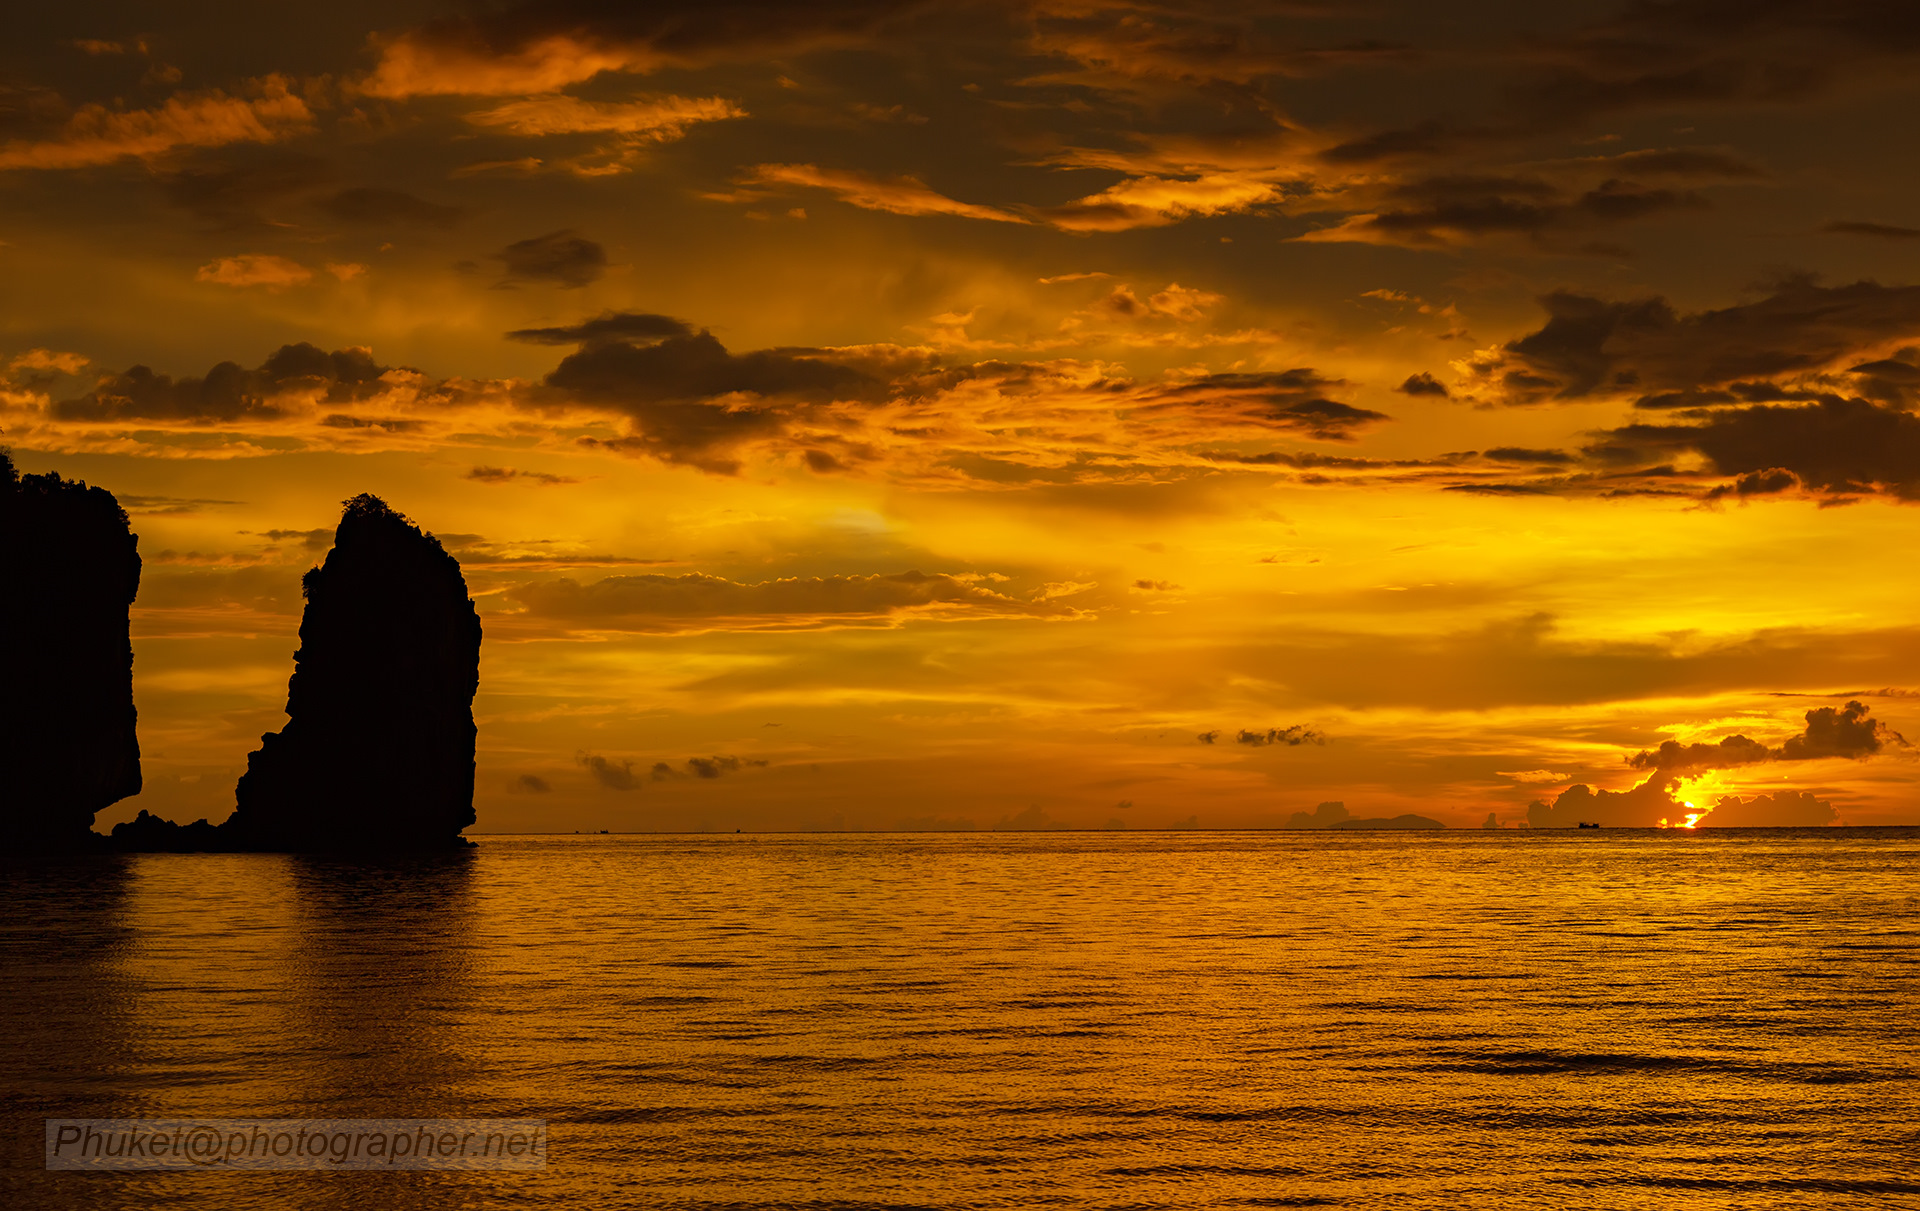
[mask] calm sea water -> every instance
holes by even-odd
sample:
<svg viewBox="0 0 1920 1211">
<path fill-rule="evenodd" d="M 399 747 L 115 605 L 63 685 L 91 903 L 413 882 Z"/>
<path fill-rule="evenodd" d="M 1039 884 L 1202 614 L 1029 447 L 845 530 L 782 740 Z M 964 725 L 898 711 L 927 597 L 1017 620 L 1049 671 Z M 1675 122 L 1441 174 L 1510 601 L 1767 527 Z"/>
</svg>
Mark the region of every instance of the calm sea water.
<svg viewBox="0 0 1920 1211">
<path fill-rule="evenodd" d="M 1224 1208 L 1293 1206 L 1711 1208 L 1920 1206 L 1920 831 L 1837 829 L 1808 831 L 1086 834 L 494 837 L 448 860 L 370 863 L 252 855 L 152 855 L 6 869 L 0 939 L 0 1205 L 28 1208 Z M 119 1174 L 42 1171 L 42 1118 L 185 1116 L 537 1117 L 551 1120 L 552 1163 L 544 1173 Z"/>
</svg>

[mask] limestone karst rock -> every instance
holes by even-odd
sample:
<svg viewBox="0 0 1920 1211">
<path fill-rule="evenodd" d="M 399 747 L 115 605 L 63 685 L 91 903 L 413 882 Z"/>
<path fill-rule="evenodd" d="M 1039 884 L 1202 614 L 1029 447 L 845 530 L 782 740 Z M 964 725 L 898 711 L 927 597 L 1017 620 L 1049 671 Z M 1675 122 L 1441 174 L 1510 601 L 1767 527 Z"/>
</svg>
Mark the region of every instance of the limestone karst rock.
<svg viewBox="0 0 1920 1211">
<path fill-rule="evenodd" d="M 0 451 L 0 847 L 36 850 L 77 848 L 98 843 L 90 828 L 96 812 L 142 788 L 133 694 L 129 610 L 137 591 L 142 564 L 127 515 L 110 492 L 52 474 L 20 476 L 8 455 Z"/>
<path fill-rule="evenodd" d="M 467 845 L 458 833 L 472 821 L 476 730 L 470 706 L 477 688 L 481 626 L 458 563 L 438 542 L 371 494 L 348 500 L 331 552 L 304 580 L 306 604 L 287 704 L 288 723 L 280 732 L 265 735 L 238 784 L 236 812 L 219 830 L 233 848 L 305 851 L 337 849 L 430 849 Z"/>
</svg>

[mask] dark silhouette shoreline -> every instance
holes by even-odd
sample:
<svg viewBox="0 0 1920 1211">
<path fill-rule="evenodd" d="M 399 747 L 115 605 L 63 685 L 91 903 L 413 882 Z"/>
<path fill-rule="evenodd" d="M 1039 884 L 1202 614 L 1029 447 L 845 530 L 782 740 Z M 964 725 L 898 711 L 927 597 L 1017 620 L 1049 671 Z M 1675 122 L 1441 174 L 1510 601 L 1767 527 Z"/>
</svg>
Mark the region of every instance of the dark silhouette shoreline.
<svg viewBox="0 0 1920 1211">
<path fill-rule="evenodd" d="M 109 491 L 51 473 L 20 475 L 6 452 L 0 449 L 0 833 L 9 847 L 36 852 L 100 848 L 106 841 L 91 830 L 96 812 L 140 791 L 142 783 L 133 691 L 130 612 L 143 567 L 128 516 Z"/>
<path fill-rule="evenodd" d="M 142 567 L 128 517 L 111 493 L 51 474 L 22 476 L 0 450 L 0 801 L 0 841 L 13 852 L 411 852 L 470 848 L 460 832 L 472 823 L 477 730 L 471 710 L 478 683 L 481 624 L 458 563 L 435 538 L 369 493 L 348 500 L 326 560 L 303 577 L 305 608 L 288 694 L 286 727 L 264 736 L 236 787 L 236 810 L 219 826 L 202 819 L 183 825 L 145 811 L 102 836 L 91 828 L 96 812 L 142 789 L 133 695 L 130 614 Z"/>
</svg>

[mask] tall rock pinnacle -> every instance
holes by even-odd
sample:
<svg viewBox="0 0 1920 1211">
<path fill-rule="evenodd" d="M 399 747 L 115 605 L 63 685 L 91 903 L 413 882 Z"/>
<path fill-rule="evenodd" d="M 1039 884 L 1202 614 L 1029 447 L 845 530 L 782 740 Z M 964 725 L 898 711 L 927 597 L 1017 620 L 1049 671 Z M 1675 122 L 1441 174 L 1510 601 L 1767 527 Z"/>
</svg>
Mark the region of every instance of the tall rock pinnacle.
<svg viewBox="0 0 1920 1211">
<path fill-rule="evenodd" d="M 239 848 L 288 850 L 445 848 L 465 844 L 458 833 L 472 822 L 476 729 L 470 707 L 477 688 L 481 627 L 458 563 L 438 542 L 371 494 L 348 500 L 331 552 L 303 581 L 307 600 L 287 703 L 288 725 L 264 737 L 237 786 L 237 810 L 222 828 Z"/>
<path fill-rule="evenodd" d="M 133 696 L 129 609 L 138 589 L 141 562 L 127 516 L 110 492 L 52 474 L 20 476 L 6 453 L 0 451 L 0 845 L 30 849 L 76 848 L 89 844 L 94 813 L 140 790 L 142 783 Z"/>
</svg>

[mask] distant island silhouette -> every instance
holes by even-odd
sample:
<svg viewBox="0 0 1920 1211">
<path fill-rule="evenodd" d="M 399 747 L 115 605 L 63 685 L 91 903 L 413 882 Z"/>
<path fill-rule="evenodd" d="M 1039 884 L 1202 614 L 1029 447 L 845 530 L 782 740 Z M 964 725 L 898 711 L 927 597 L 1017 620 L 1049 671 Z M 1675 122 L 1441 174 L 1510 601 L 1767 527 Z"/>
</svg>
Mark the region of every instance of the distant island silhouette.
<svg viewBox="0 0 1920 1211">
<path fill-rule="evenodd" d="M 142 789 L 133 693 L 129 614 L 143 567 L 128 517 L 111 493 L 52 473 L 20 475 L 7 452 L 0 449 L 0 685 L 0 835 L 10 847 L 33 852 L 99 847 L 104 840 L 91 831 L 95 813 Z"/>
<path fill-rule="evenodd" d="M 1285 827 L 1289 829 L 1376 830 L 1383 829 L 1438 829 L 1446 827 L 1443 823 L 1423 816 L 1407 814 L 1389 818 L 1352 818 L 1343 801 L 1328 801 L 1318 804 L 1312 813 L 1302 812 L 1293 813 Z"/>
<path fill-rule="evenodd" d="M 264 736 L 237 785 L 235 812 L 217 828 L 203 820 L 184 827 L 146 813 L 113 829 L 115 847 L 136 850 L 362 851 L 447 849 L 472 845 L 459 834 L 475 821 L 473 799 L 477 732 L 470 705 L 477 690 L 481 624 L 457 561 L 432 537 L 372 494 L 347 500 L 331 552 L 303 581 L 306 607 L 287 702 L 288 725 Z"/>
</svg>

